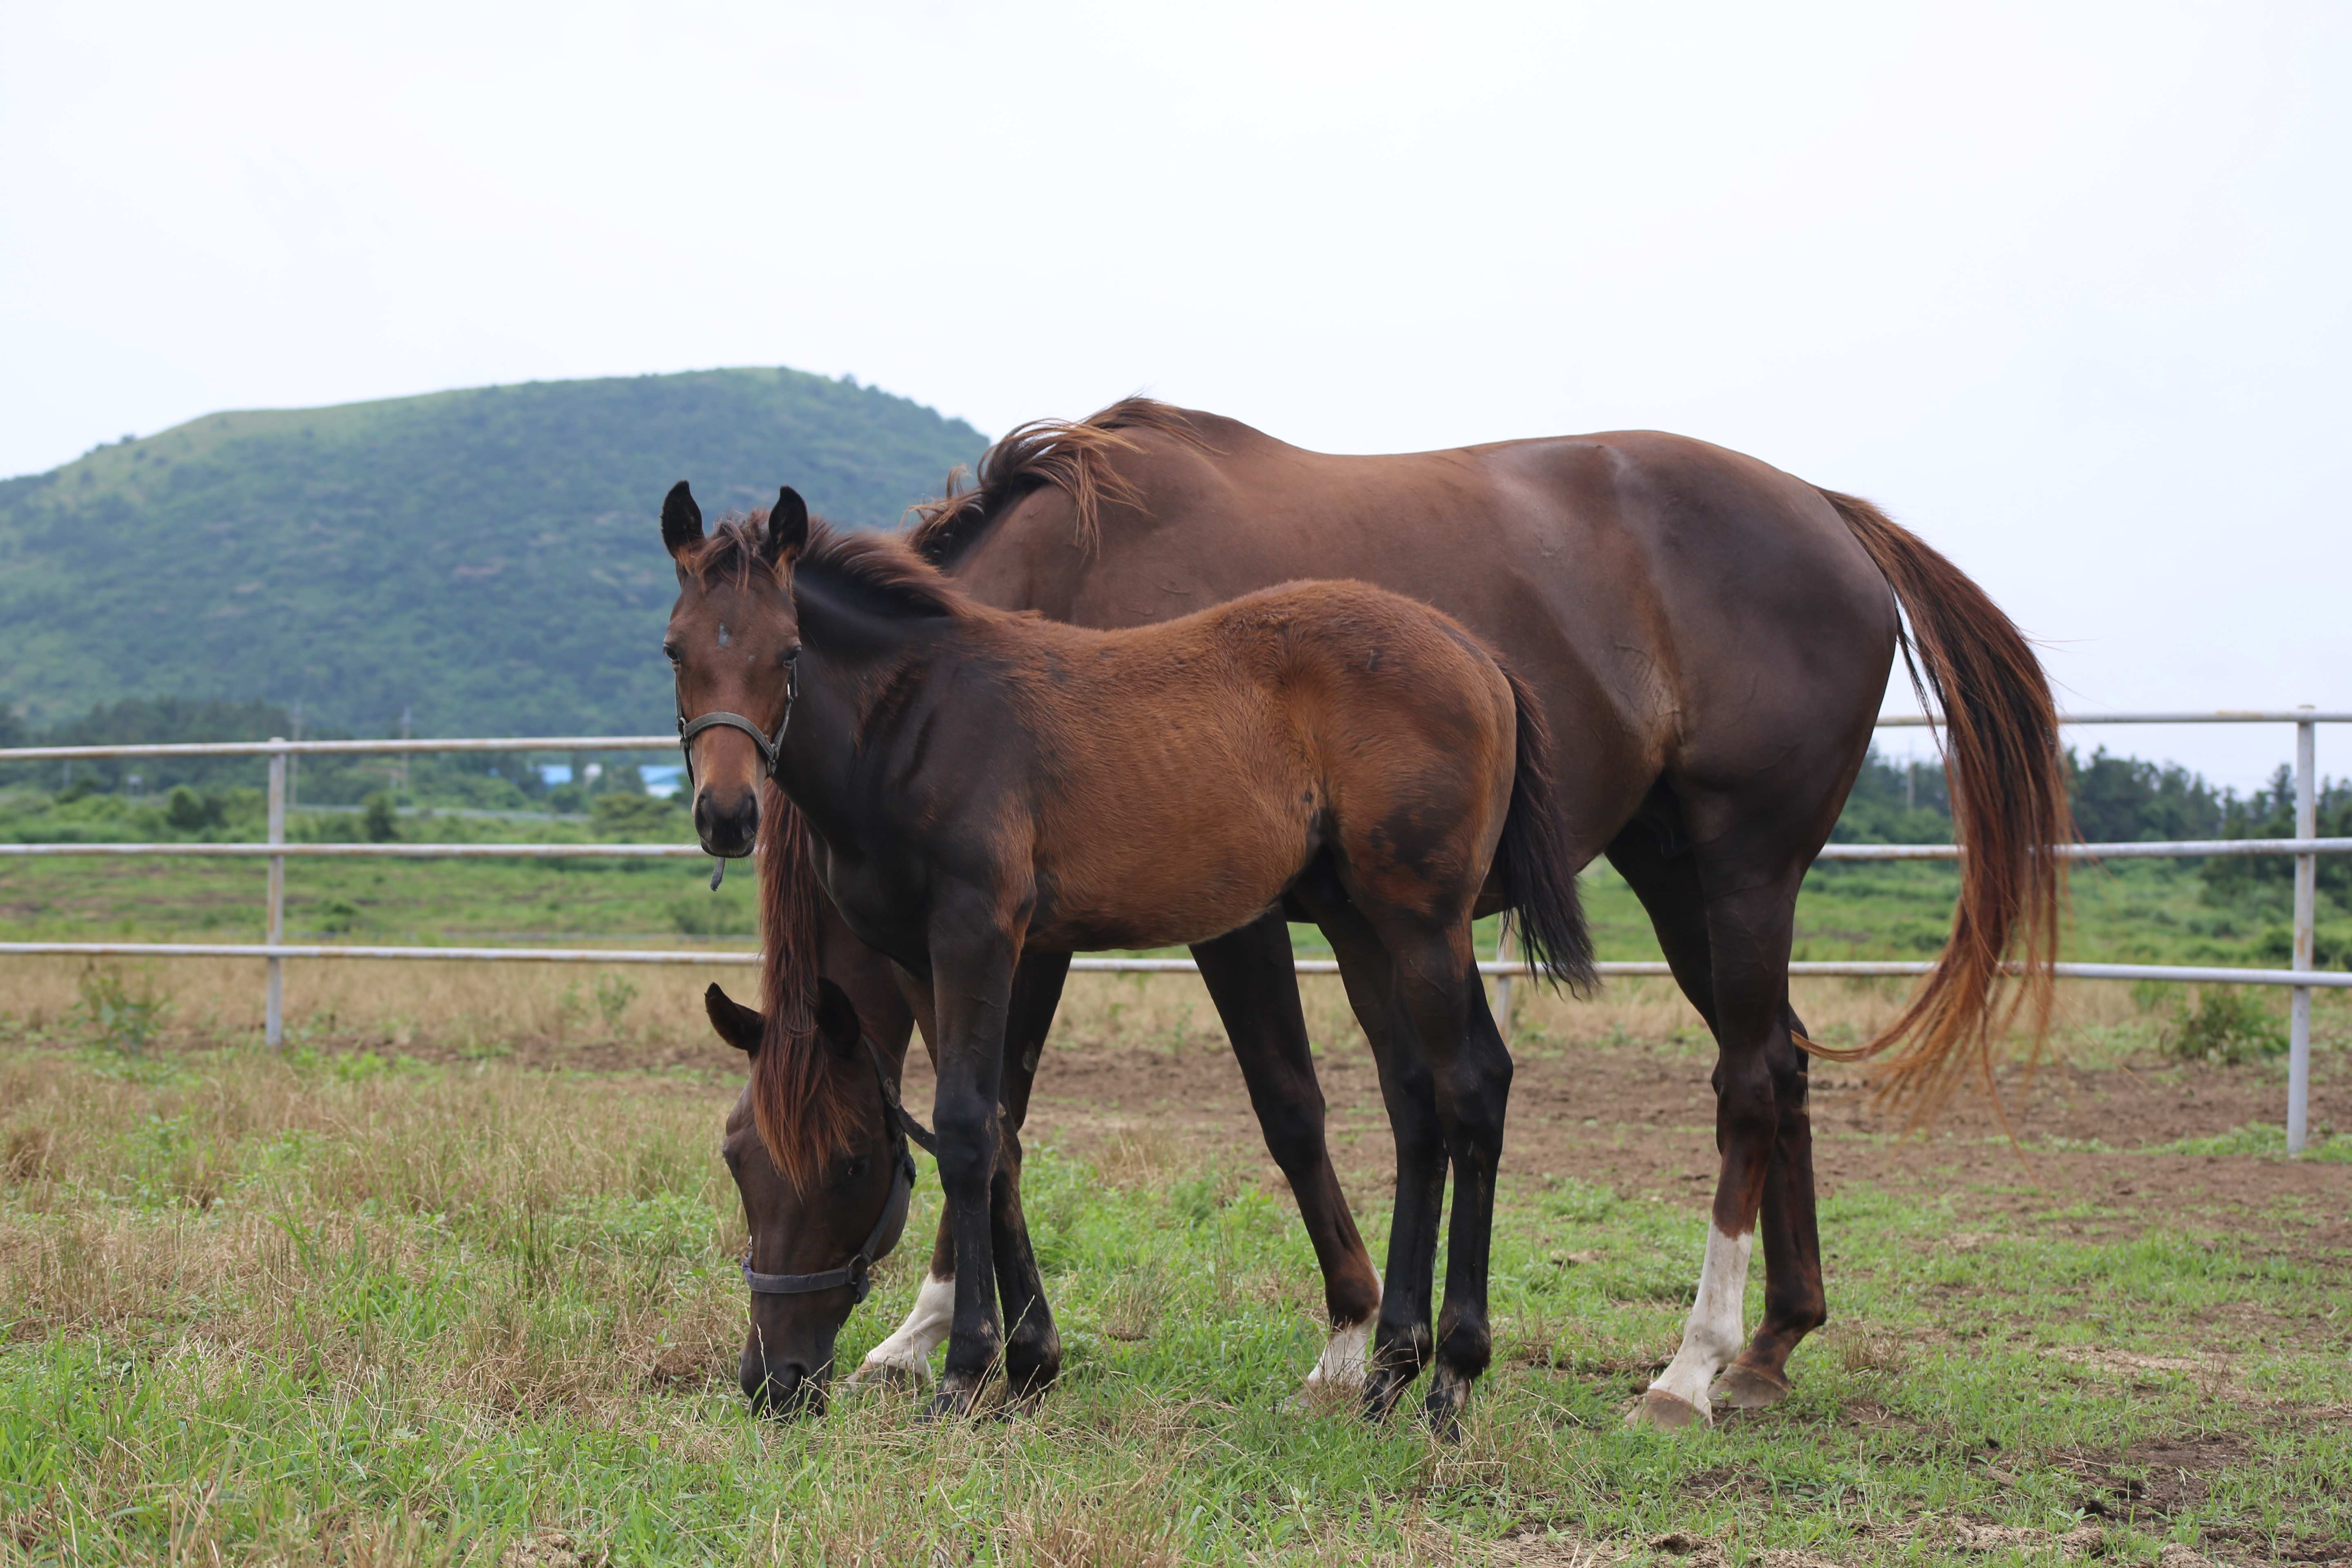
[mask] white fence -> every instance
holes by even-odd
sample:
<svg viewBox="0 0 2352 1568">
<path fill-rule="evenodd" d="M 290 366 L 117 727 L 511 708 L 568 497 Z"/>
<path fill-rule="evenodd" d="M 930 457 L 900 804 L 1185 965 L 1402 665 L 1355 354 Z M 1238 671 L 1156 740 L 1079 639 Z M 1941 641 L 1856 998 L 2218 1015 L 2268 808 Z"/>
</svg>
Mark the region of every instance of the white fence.
<svg viewBox="0 0 2352 1568">
<path fill-rule="evenodd" d="M 423 753 L 656 751 L 677 747 L 674 735 L 414 741 L 287 742 L 0 749 L 0 763 L 152 757 L 266 756 L 269 761 L 268 840 L 261 844 L 0 844 L 0 858 L 188 856 L 268 858 L 267 941 L 257 943 L 0 942 L 0 955 L 35 955 L 256 958 L 266 962 L 265 1035 L 271 1045 L 283 1043 L 282 967 L 287 959 L 419 960 L 715 965 L 754 965 L 756 952 L 290 944 L 284 940 L 284 879 L 286 859 L 316 858 L 700 858 L 697 845 L 536 844 L 287 843 L 287 758 L 306 755 L 395 755 Z M 2294 838 L 2061 846 L 2058 854 L 2082 859 L 2285 854 L 2296 859 L 2289 969 L 2059 963 L 2061 978 L 2287 986 L 2291 997 L 2287 1145 L 2297 1153 L 2306 1145 L 2313 988 L 2352 988 L 2352 973 L 2314 971 L 2317 856 L 2352 853 L 2352 838 L 2316 837 L 2315 731 L 2317 724 L 2352 722 L 2352 713 L 2304 709 L 2063 716 L 2062 724 L 2288 723 L 2296 726 L 2295 827 Z M 1954 845 L 1830 845 L 1820 854 L 1822 860 L 1957 859 L 1962 851 Z M 1932 972 L 1930 962 L 1807 962 L 1789 965 L 1796 975 L 1916 976 Z M 1083 973 L 1196 973 L 1192 959 L 1077 957 L 1071 967 Z M 1602 963 L 1602 975 L 1666 975 L 1663 963 Z M 1483 973 L 1507 978 L 1528 973 L 1526 964 L 1500 958 L 1478 966 Z M 1925 728 L 1934 721 L 1916 715 L 1882 716 L 1880 728 Z M 1336 973 L 1333 960 L 1300 959 L 1299 973 Z"/>
</svg>

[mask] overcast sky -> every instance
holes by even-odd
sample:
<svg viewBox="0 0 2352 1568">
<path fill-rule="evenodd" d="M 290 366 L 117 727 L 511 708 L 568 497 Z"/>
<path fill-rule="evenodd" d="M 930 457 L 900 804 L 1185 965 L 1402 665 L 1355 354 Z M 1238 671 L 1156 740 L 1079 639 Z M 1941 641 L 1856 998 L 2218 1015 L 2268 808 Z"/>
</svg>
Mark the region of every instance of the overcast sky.
<svg viewBox="0 0 2352 1568">
<path fill-rule="evenodd" d="M 0 473 L 27 472 L 218 409 L 334 403 L 497 382 L 772 363 L 859 377 L 997 432 L 1144 389 L 1323 449 L 1382 450 L 1636 426 L 1702 436 L 1885 505 L 1973 573 L 2047 649 L 2065 705 L 2086 710 L 2352 704 L 2347 202 L 2352 6 L 2246 4 L 1328 5 L 411 4 L 391 7 L 219 4 L 10 5 L 0 19 Z M 2242 786 L 2290 754 L 2287 730 L 2095 731 Z M 2321 731 L 2322 771 L 2352 774 L 2352 725 Z"/>
</svg>

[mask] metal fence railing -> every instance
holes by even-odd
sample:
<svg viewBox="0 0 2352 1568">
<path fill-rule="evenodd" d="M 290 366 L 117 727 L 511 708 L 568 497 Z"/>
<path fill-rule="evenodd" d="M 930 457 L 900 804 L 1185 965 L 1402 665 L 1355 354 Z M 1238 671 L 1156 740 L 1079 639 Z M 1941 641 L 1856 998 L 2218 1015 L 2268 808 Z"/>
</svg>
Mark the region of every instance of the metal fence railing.
<svg viewBox="0 0 2352 1568">
<path fill-rule="evenodd" d="M 0 858 L 56 856 L 261 858 L 268 859 L 267 938 L 262 943 L 0 942 L 0 955 L 33 955 L 254 958 L 265 962 L 265 1037 L 273 1046 L 283 1042 L 283 964 L 288 959 L 421 960 L 751 966 L 756 952 L 288 943 L 284 936 L 286 860 L 319 858 L 699 858 L 698 846 L 669 844 L 287 843 L 287 759 L 307 755 L 385 756 L 425 753 L 658 751 L 677 747 L 676 736 L 655 736 L 230 742 L 0 749 L 0 764 L 138 757 L 265 757 L 268 760 L 268 837 L 264 843 L 0 843 Z M 2077 859 L 2231 856 L 2292 856 L 2295 861 L 2290 967 L 2283 970 L 2210 966 L 2059 963 L 2060 978 L 2285 986 L 2291 995 L 2287 1145 L 2299 1153 L 2307 1142 L 2311 1011 L 2314 988 L 2352 988 L 2352 973 L 2315 970 L 2317 856 L 2352 854 L 2352 839 L 2316 837 L 2315 729 L 2318 724 L 2352 722 L 2352 712 L 2303 709 L 2065 715 L 2061 724 L 2289 723 L 2296 727 L 2294 838 L 2066 845 L 2056 853 Z M 1789 965 L 1791 975 L 1902 977 L 1932 973 L 1929 962 L 1801 961 Z M 1830 845 L 1820 854 L 1822 860 L 1957 859 L 1962 851 L 1955 845 Z M 1111 956 L 1076 958 L 1076 972 L 1195 973 L 1192 960 Z M 1666 975 L 1663 963 L 1602 963 L 1603 976 Z M 1499 955 L 1480 972 L 1505 978 L 1528 974 L 1527 965 Z M 1920 715 L 1886 715 L 1880 728 L 1929 727 L 1935 721 Z M 1333 960 L 1297 959 L 1300 973 L 1336 973 Z"/>
</svg>

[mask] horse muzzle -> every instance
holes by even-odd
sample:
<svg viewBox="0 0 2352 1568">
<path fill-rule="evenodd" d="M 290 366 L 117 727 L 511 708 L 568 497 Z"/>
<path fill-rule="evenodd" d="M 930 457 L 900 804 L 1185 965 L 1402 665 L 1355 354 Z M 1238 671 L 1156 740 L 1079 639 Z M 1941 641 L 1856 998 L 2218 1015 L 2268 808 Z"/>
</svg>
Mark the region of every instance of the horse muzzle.
<svg viewBox="0 0 2352 1568">
<path fill-rule="evenodd" d="M 746 787 L 727 794 L 708 785 L 696 793 L 692 817 L 701 846 L 708 854 L 719 858 L 739 858 L 751 854 L 759 828 L 759 805 L 756 789 Z"/>
<path fill-rule="evenodd" d="M 796 1363 L 769 1363 L 754 1350 L 747 1348 L 740 1360 L 740 1381 L 754 1415 L 781 1419 L 822 1415 L 827 1407 L 825 1368 L 810 1371 Z"/>
</svg>

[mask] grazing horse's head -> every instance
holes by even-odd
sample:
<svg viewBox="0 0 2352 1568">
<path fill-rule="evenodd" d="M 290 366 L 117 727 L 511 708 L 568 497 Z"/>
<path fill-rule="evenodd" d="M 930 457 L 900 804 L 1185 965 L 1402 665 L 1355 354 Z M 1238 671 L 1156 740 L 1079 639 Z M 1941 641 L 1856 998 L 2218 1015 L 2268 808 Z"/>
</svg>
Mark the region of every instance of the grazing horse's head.
<svg viewBox="0 0 2352 1568">
<path fill-rule="evenodd" d="M 780 1171 L 753 1123 L 750 1087 L 727 1120 L 722 1152 L 738 1184 L 751 1234 L 744 1277 L 752 1292 L 750 1329 L 740 1363 L 740 1382 L 756 1410 L 788 1415 L 823 1411 L 837 1331 L 866 1292 L 869 1268 L 896 1247 L 903 1229 L 913 1173 L 903 1129 L 908 1125 L 887 1093 L 879 1056 L 864 1042 L 854 1005 L 837 986 L 820 981 L 815 1021 L 841 1100 L 849 1108 L 841 1144 L 832 1150 L 814 1180 L 796 1183 Z M 734 1003 L 714 984 L 706 992 L 706 1009 L 719 1037 L 756 1058 L 764 1040 L 761 1015 Z"/>
<path fill-rule="evenodd" d="M 759 831 L 759 782 L 772 773 L 801 642 L 790 592 L 791 563 L 808 541 L 809 513 L 799 494 L 785 487 L 764 521 L 722 521 L 709 538 L 686 481 L 668 492 L 662 511 L 663 540 L 677 566 L 680 591 L 667 628 L 663 648 L 675 671 L 679 719 L 692 791 L 692 817 L 703 847 L 715 858 L 740 858 L 751 854 Z"/>
</svg>

